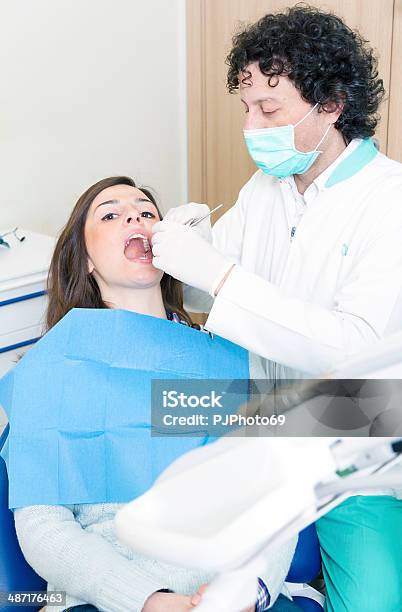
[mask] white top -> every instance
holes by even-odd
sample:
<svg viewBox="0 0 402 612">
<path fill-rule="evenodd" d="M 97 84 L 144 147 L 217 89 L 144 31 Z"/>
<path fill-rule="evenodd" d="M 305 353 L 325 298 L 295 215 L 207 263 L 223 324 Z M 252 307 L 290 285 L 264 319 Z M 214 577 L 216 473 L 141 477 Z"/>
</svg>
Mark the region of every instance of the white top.
<svg viewBox="0 0 402 612">
<path fill-rule="evenodd" d="M 114 516 L 125 504 L 107 504 L 99 503 L 55 506 L 41 505 L 18 508 L 14 511 L 16 532 L 23 555 L 32 568 L 48 582 L 47 591 L 60 590 L 67 593 L 65 606 L 47 606 L 48 612 L 61 612 L 67 607 L 89 603 L 104 612 L 140 612 L 147 598 L 158 589 L 167 588 L 179 593 L 188 594 L 195 593 L 202 583 L 209 583 L 217 572 L 197 570 L 166 563 L 137 553 L 120 542 L 116 536 Z M 283 585 L 291 563 L 296 543 L 293 538 L 267 556 L 266 570 L 261 576 L 271 593 L 272 603 L 276 600 L 280 591 L 287 592 Z"/>
<path fill-rule="evenodd" d="M 281 180 L 257 171 L 242 189 L 237 202 L 213 227 L 214 246 L 240 264 L 233 269 L 216 298 L 205 327 L 263 357 L 260 364 L 267 378 L 276 379 L 316 376 L 333 369 L 341 361 L 382 337 L 402 329 L 402 165 L 378 152 L 369 162 L 356 162 L 356 156 L 349 157 L 364 142 L 356 138 L 345 150 L 308 188 L 303 197 L 298 193 L 293 177 Z M 340 178 L 331 186 L 326 185 L 329 178 L 341 175 L 333 171 L 345 160 L 344 169 L 354 167 L 352 176 Z M 200 306 L 200 292 L 186 290 L 186 302 Z"/>
</svg>

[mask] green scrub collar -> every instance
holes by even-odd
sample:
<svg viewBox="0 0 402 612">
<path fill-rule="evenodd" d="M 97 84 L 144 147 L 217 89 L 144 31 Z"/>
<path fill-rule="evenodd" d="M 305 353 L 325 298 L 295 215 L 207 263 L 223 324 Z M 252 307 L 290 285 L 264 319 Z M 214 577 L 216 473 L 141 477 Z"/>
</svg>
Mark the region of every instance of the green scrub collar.
<svg viewBox="0 0 402 612">
<path fill-rule="evenodd" d="M 325 183 L 325 187 L 331 187 L 355 175 L 375 157 L 378 153 L 378 149 L 371 138 L 365 138 L 361 142 L 352 153 L 338 164 Z"/>
</svg>

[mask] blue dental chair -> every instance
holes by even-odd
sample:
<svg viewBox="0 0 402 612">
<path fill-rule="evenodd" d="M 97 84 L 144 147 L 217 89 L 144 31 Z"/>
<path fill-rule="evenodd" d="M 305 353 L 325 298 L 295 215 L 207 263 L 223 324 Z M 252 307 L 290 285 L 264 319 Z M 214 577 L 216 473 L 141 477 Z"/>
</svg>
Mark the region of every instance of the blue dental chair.
<svg viewBox="0 0 402 612">
<path fill-rule="evenodd" d="M 19 546 L 14 524 L 14 519 L 12 511 L 8 509 L 8 480 L 5 462 L 0 456 L 0 593 L 6 591 L 46 591 L 47 583 L 39 576 L 35 572 L 26 561 Z M 289 572 L 286 581 L 292 583 L 309 583 L 317 577 L 321 568 L 320 550 L 315 526 L 311 525 L 300 533 L 293 561 Z M 322 612 L 323 608 L 315 601 L 307 597 L 294 597 L 295 612 L 299 609 L 305 612 Z M 36 606 L 18 606 L 18 612 L 37 612 L 44 604 Z M 0 612 L 15 612 L 17 606 L 0 602 Z M 9 426 L 8 424 L 0 437 L 0 451 L 8 436 Z"/>
<path fill-rule="evenodd" d="M 8 480 L 5 462 L 0 457 L 0 592 L 19 591 L 46 591 L 47 583 L 39 576 L 34 571 L 26 561 L 20 549 L 18 542 L 14 524 L 13 512 L 8 509 Z M 13 612 L 17 609 L 21 612 L 35 612 L 43 607 L 43 604 L 36 606 L 26 606 L 3 602 L 0 599 L 0 612 Z M 0 437 L 0 450 L 2 449 L 8 434 L 9 426 L 8 424 Z"/>
</svg>

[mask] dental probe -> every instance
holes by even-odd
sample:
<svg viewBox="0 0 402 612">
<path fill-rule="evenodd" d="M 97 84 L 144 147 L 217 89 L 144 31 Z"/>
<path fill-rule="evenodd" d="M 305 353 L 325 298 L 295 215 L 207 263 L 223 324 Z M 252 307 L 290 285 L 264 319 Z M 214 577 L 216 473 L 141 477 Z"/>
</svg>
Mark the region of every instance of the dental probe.
<svg viewBox="0 0 402 612">
<path fill-rule="evenodd" d="M 184 224 L 184 225 L 188 225 L 191 227 L 193 227 L 208 217 L 217 210 L 223 206 L 223 204 L 221 204 L 209 211 L 209 213 L 199 218 L 194 218 L 187 220 Z M 148 240 L 148 250 L 146 247 L 144 241 L 144 248 L 146 253 L 150 249 Z"/>
<path fill-rule="evenodd" d="M 223 204 L 220 204 L 205 215 L 199 218 L 194 218 L 187 221 L 186 221 L 185 225 L 190 225 L 188 226 L 193 227 L 208 217 L 217 210 L 223 206 Z"/>
</svg>

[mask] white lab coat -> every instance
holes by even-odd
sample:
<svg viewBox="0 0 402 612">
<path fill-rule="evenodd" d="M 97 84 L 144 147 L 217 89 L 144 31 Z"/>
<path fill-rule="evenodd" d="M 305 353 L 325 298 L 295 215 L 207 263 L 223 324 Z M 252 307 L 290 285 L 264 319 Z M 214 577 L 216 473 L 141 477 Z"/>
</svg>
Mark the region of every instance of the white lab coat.
<svg viewBox="0 0 402 612">
<path fill-rule="evenodd" d="M 276 379 L 315 376 L 332 369 L 340 362 L 383 336 L 402 329 L 402 165 L 379 153 L 368 163 L 349 178 L 327 188 L 325 183 L 338 164 L 352 153 L 362 141 L 358 139 L 352 141 L 341 155 L 308 187 L 303 198 L 297 191 L 293 177 L 281 180 L 257 171 L 241 191 L 237 202 L 213 227 L 213 242 L 216 248 L 230 257 L 239 265 L 233 269 L 214 302 L 206 324 L 207 329 L 228 339 L 263 357 L 264 378 Z M 206 310 L 209 298 L 197 290 L 186 289 L 185 299 L 188 310 Z"/>
</svg>

